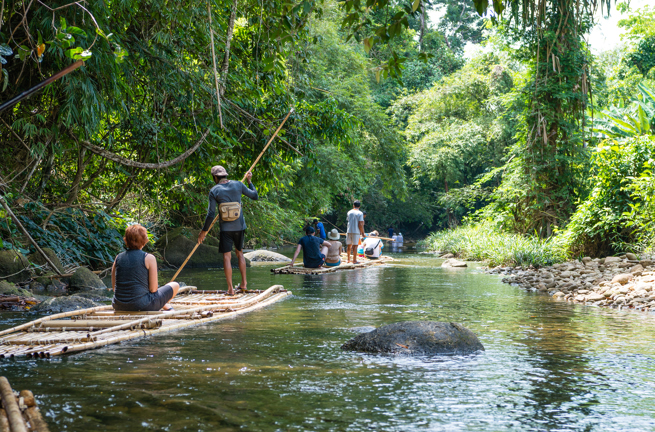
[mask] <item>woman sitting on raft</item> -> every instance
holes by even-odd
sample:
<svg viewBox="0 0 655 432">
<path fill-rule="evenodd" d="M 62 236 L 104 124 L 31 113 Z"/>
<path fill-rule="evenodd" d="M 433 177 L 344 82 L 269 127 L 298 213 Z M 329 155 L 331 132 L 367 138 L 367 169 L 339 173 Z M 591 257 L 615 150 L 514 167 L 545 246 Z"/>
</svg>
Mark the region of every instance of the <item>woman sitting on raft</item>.
<svg viewBox="0 0 655 432">
<path fill-rule="evenodd" d="M 126 229 L 124 240 L 128 250 L 117 255 L 112 268 L 112 287 L 115 293 L 112 303 L 115 310 L 122 311 L 146 311 L 173 310 L 168 303 L 177 293 L 179 289 L 179 283 L 171 282 L 159 288 L 158 287 L 157 262 L 154 256 L 141 250 L 149 240 L 147 230 L 139 224 L 133 224 Z"/>
</svg>

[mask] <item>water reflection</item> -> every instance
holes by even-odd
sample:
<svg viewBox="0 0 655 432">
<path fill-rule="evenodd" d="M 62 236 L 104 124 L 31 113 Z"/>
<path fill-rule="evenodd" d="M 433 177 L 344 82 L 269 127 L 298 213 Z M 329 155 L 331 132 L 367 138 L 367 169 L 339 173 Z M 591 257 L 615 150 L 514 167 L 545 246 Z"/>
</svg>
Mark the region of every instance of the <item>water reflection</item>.
<svg viewBox="0 0 655 432">
<path fill-rule="evenodd" d="M 655 401 L 653 316 L 557 303 L 544 296 L 528 294 L 472 269 L 447 271 L 438 267 L 441 261 L 429 256 L 404 255 L 398 266 L 323 275 L 272 275 L 266 267 L 251 268 L 251 281 L 257 289 L 281 282 L 295 293 L 293 298 L 260 311 L 229 321 L 48 361 L 10 361 L 3 363 L 3 372 L 18 389 L 29 388 L 39 395 L 53 430 L 135 430 L 266 431 L 289 430 L 343 431 L 377 430 L 394 431 L 433 430 L 654 430 L 653 407 Z M 341 352 L 340 345 L 354 334 L 350 328 L 422 319 L 462 322 L 479 335 L 487 350 L 480 355 L 435 358 L 375 356 Z M 222 271 L 195 271 L 182 276 L 189 283 L 208 289 L 224 288 Z"/>
</svg>

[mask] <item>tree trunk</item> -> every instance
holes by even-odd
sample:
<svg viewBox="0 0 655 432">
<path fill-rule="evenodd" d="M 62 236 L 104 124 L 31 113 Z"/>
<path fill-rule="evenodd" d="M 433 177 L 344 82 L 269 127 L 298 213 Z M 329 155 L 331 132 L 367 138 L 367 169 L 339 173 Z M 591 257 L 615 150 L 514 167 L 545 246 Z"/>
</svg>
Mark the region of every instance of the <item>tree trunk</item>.
<svg viewBox="0 0 655 432">
<path fill-rule="evenodd" d="M 421 11 L 420 18 L 420 24 L 419 45 L 419 51 L 423 53 L 423 40 L 425 32 L 425 9 L 423 1 L 420 1 L 420 7 Z"/>
<path fill-rule="evenodd" d="M 233 37 L 234 25 L 235 23 L 238 0 L 234 0 L 229 20 L 225 48 L 225 53 L 223 63 L 221 70 L 222 83 L 221 90 L 221 95 L 223 95 L 225 91 L 225 87 L 227 82 L 227 76 L 229 69 L 230 49 L 231 45 L 231 41 Z"/>
<path fill-rule="evenodd" d="M 37 189 L 35 199 L 36 201 L 40 200 L 42 194 L 52 174 L 52 169 L 54 161 L 55 156 L 53 146 L 49 145 L 47 149 L 46 162 L 43 167 L 42 171 L 41 180 L 38 188 Z"/>
<path fill-rule="evenodd" d="M 77 169 L 76 175 L 74 179 L 65 204 L 70 205 L 76 200 L 79 193 L 79 188 L 84 172 L 86 166 L 90 160 L 90 158 L 85 160 L 85 156 L 87 151 L 85 147 L 81 146 L 78 154 Z"/>
<path fill-rule="evenodd" d="M 525 97 L 531 101 L 529 112 L 525 116 L 526 131 L 524 159 L 526 182 L 528 186 L 527 195 L 530 210 L 524 216 L 530 230 L 537 229 L 545 235 L 552 231 L 552 225 L 562 226 L 571 214 L 576 194 L 576 181 L 574 169 L 582 147 L 582 134 L 578 132 L 585 112 L 588 96 L 586 92 L 589 62 L 583 43 L 584 29 L 578 27 L 576 3 L 571 0 L 556 0 L 548 2 L 540 25 L 543 29 L 536 44 L 535 63 L 532 84 L 524 89 Z"/>
</svg>

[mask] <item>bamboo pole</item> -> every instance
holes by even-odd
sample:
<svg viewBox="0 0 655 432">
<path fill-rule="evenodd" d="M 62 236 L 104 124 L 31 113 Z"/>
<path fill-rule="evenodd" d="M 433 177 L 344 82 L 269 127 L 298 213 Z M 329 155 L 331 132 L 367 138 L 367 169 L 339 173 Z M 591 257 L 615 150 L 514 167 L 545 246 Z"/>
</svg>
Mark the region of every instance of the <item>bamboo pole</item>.
<svg viewBox="0 0 655 432">
<path fill-rule="evenodd" d="M 40 412 L 36 406 L 34 407 L 28 407 L 25 412 L 31 426 L 31 432 L 49 432 L 49 428 L 48 428 L 47 424 L 42 417 Z"/>
<path fill-rule="evenodd" d="M 0 432 L 10 432 L 8 420 L 7 415 L 5 410 L 0 408 Z"/>
<path fill-rule="evenodd" d="M 211 305 L 187 309 L 183 311 L 179 311 L 163 312 L 159 315 L 149 317 L 129 322 L 125 324 L 92 333 L 93 336 L 96 336 L 113 331 L 128 329 L 132 327 L 151 320 L 155 317 L 161 319 L 167 319 L 170 317 L 183 314 L 187 314 L 195 312 L 202 312 L 208 310 L 215 309 L 219 306 L 225 306 L 213 304 Z M 270 287 L 262 293 L 252 298 L 245 302 L 246 306 L 237 303 L 229 305 L 230 307 L 237 306 L 247 307 L 247 305 L 261 300 L 269 296 L 270 292 L 277 292 L 281 289 L 283 289 L 283 285 L 275 285 Z"/>
<path fill-rule="evenodd" d="M 244 182 L 247 176 L 247 173 L 252 171 L 281 129 L 289 117 L 294 111 L 294 108 L 291 109 L 286 116 L 266 145 L 255 161 L 251 166 L 243 177 L 242 182 Z M 177 277 L 182 270 L 193 255 L 201 243 L 199 241 L 194 247 L 188 256 L 182 264 L 178 269 L 170 281 L 170 282 L 174 282 Z M 220 213 L 218 210 L 214 219 L 210 225 L 207 231 L 209 232 L 220 217 Z"/>
<path fill-rule="evenodd" d="M 50 259 L 39 246 L 36 242 L 30 235 L 12 211 L 7 204 L 3 196 L 0 194 L 0 203 L 11 217 L 22 232 L 27 236 L 29 240 L 34 246 L 39 253 L 43 256 L 46 261 L 57 274 L 62 275 L 61 271 L 54 265 Z"/>
<path fill-rule="evenodd" d="M 105 306 L 99 306 L 91 308 L 77 310 L 73 311 L 65 312 L 45 317 L 11 328 L 0 331 L 0 336 L 1 336 L 15 332 L 29 329 L 29 328 L 46 321 L 70 317 L 70 316 L 81 315 L 91 313 L 98 311 L 107 310 L 113 310 L 113 308 L 110 304 Z"/>
<path fill-rule="evenodd" d="M 6 377 L 2 376 L 0 379 L 0 394 L 3 406 L 6 412 L 11 432 L 27 432 L 27 429 L 13 391 Z"/>
<path fill-rule="evenodd" d="M 31 88 L 25 91 L 8 101 L 0 105 L 0 112 L 1 112 L 22 100 L 30 96 L 37 91 L 43 87 L 49 84 L 71 72 L 78 68 L 84 64 L 84 60 L 78 60 L 78 61 L 70 65 L 54 75 L 48 78 Z"/>
</svg>

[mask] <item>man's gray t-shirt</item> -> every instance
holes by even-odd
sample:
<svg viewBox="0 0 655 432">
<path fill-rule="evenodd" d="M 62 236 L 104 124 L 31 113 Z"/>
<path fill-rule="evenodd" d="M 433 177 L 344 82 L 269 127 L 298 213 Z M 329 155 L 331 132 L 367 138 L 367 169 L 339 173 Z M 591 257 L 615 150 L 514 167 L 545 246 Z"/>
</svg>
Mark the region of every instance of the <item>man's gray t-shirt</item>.
<svg viewBox="0 0 655 432">
<path fill-rule="evenodd" d="M 210 191 L 209 196 L 209 205 L 206 219 L 202 230 L 207 232 L 216 214 L 216 210 L 217 204 L 232 202 L 237 202 L 241 203 L 241 196 L 244 195 L 254 200 L 258 200 L 258 194 L 253 184 L 249 182 L 249 188 L 241 182 L 232 180 L 225 183 L 216 184 Z M 233 221 L 225 222 L 219 219 L 221 231 L 241 231 L 246 229 L 245 221 L 242 210 L 239 218 Z"/>
<path fill-rule="evenodd" d="M 363 213 L 359 210 L 353 209 L 347 213 L 347 233 L 353 233 L 360 234 L 359 226 L 359 222 L 364 221 Z"/>
</svg>

